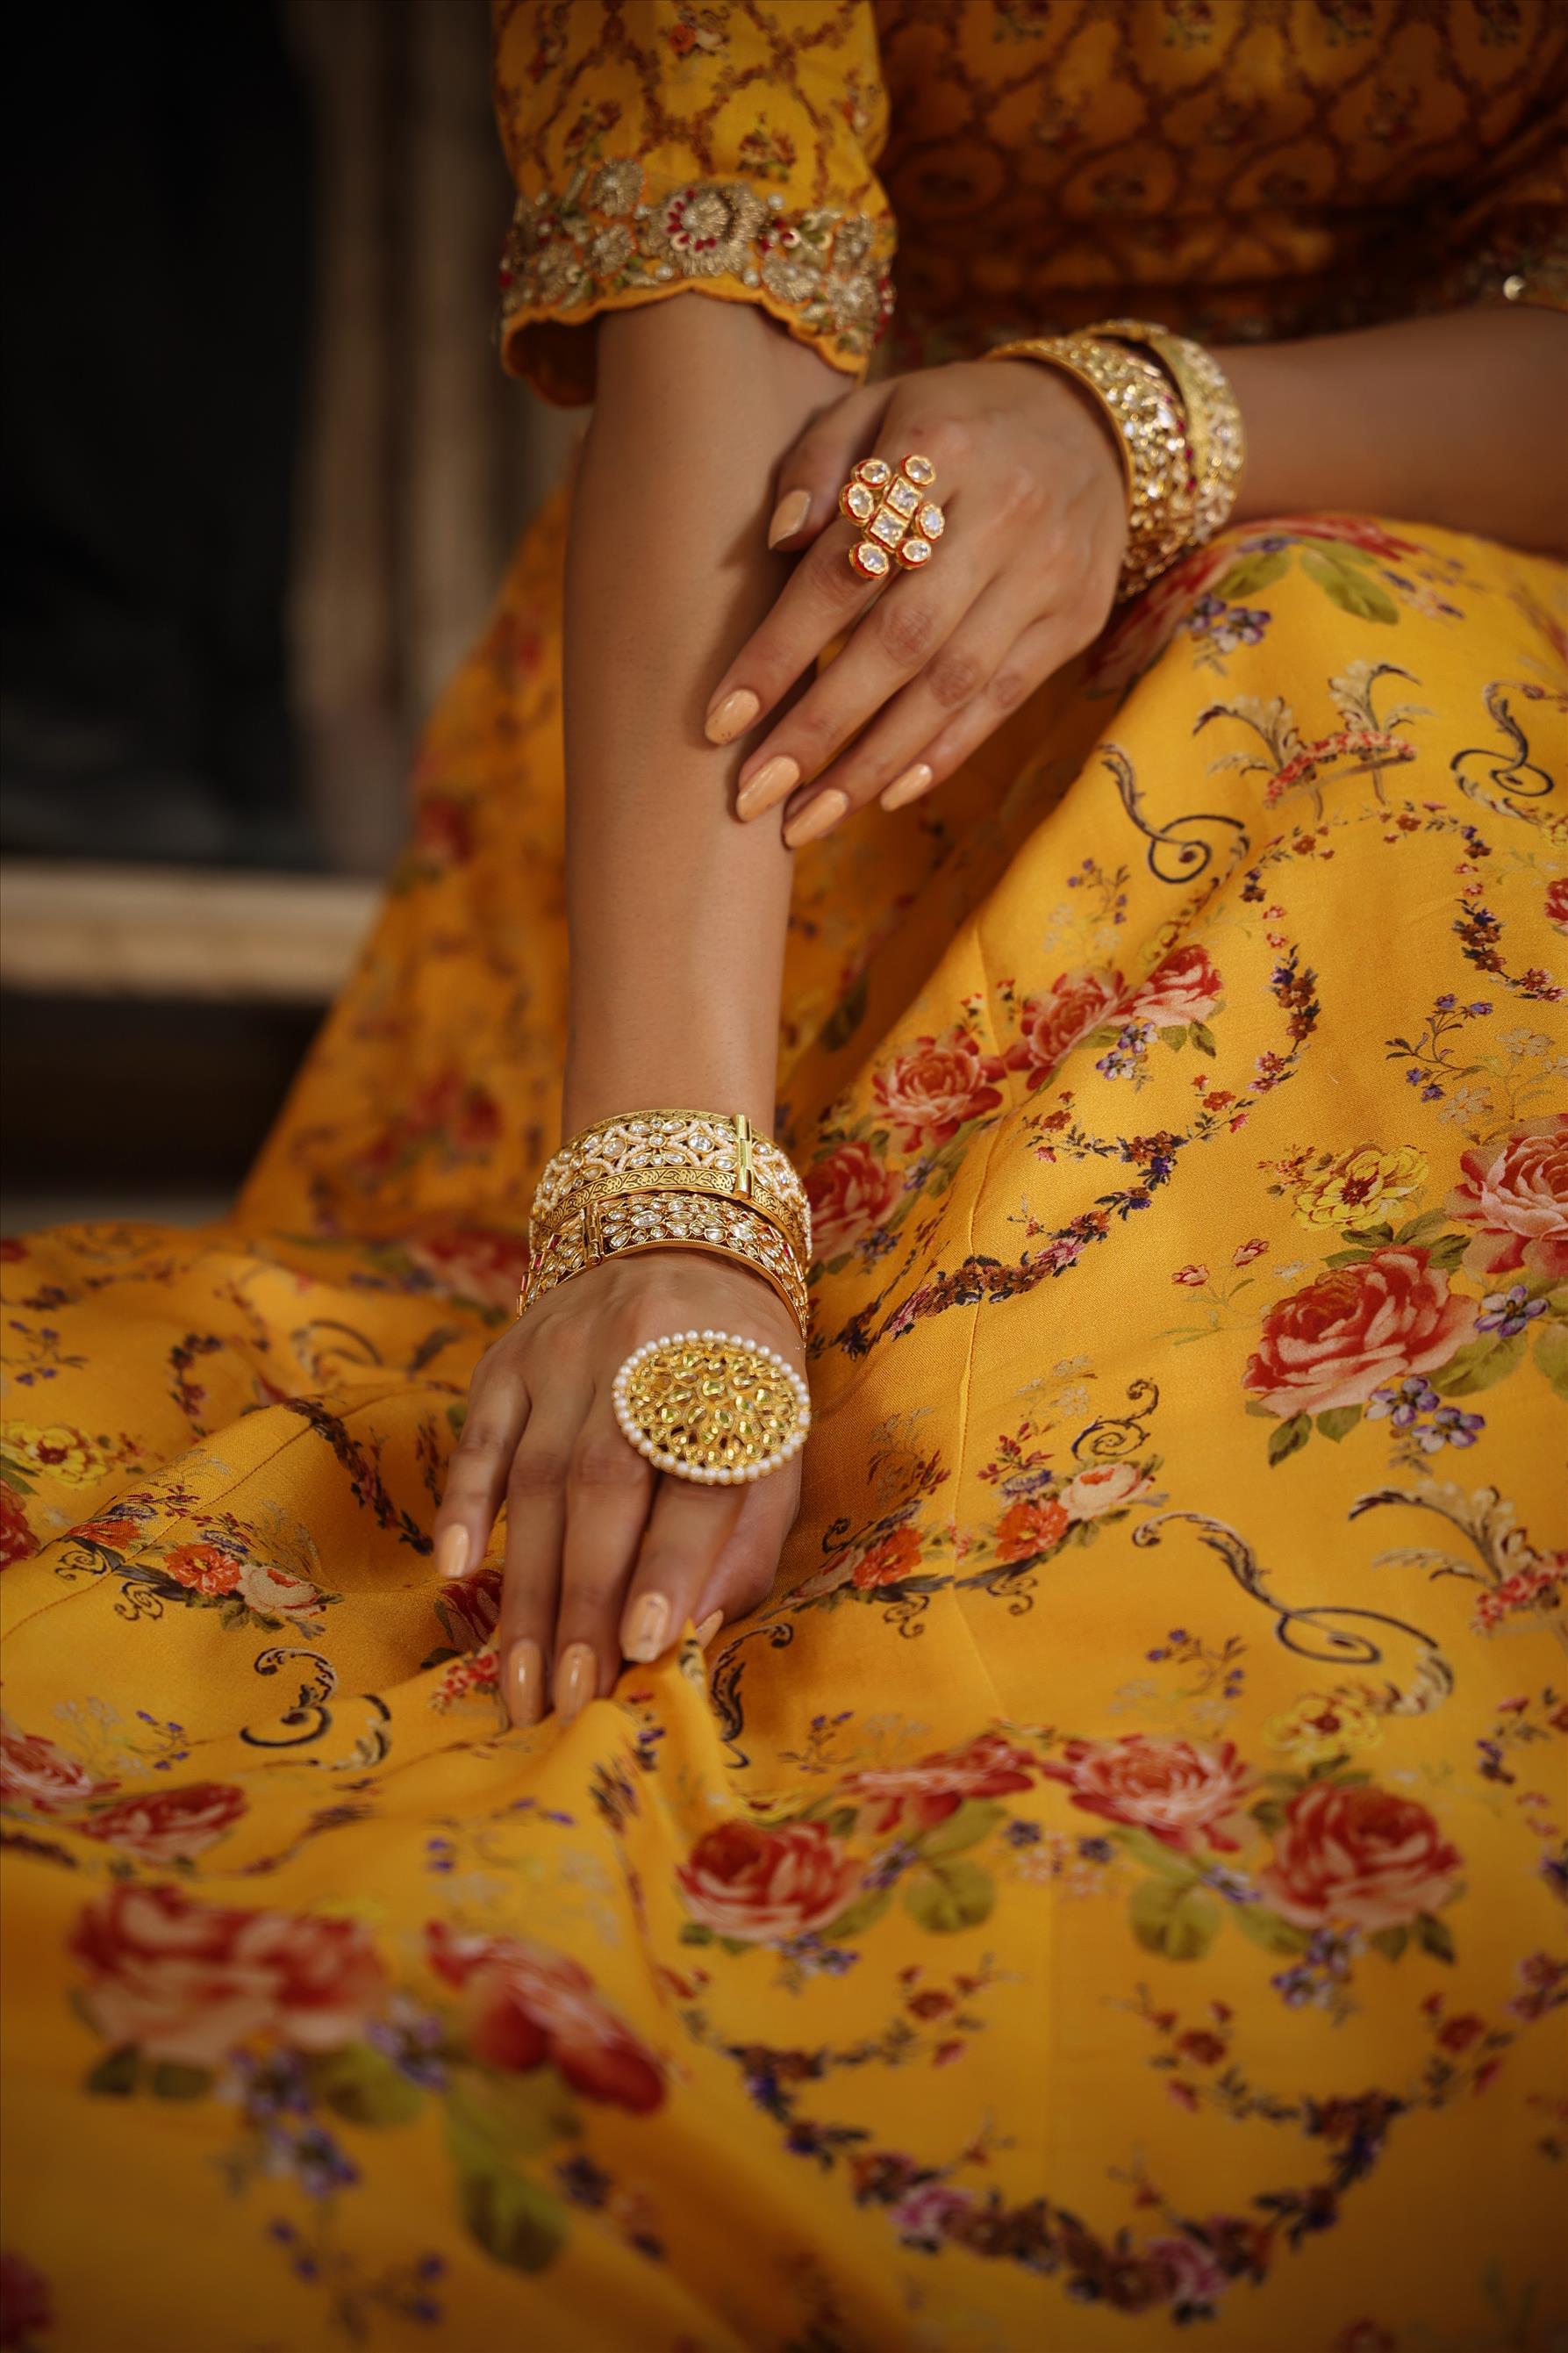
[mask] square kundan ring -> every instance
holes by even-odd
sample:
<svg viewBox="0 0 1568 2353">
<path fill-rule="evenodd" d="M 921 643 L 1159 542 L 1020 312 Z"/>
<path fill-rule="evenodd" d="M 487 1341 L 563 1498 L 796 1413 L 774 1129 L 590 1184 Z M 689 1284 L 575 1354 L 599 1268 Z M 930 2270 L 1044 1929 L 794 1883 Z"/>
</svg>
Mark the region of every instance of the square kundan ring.
<svg viewBox="0 0 1568 2353">
<path fill-rule="evenodd" d="M 851 567 L 863 579 L 879 583 L 889 578 L 894 559 L 907 570 L 917 570 L 929 563 L 944 527 L 943 511 L 927 495 L 935 480 L 935 467 L 928 458 L 913 453 L 903 458 L 896 474 L 888 460 L 876 457 L 860 461 L 839 495 L 840 512 L 864 533 L 848 555 Z"/>
</svg>

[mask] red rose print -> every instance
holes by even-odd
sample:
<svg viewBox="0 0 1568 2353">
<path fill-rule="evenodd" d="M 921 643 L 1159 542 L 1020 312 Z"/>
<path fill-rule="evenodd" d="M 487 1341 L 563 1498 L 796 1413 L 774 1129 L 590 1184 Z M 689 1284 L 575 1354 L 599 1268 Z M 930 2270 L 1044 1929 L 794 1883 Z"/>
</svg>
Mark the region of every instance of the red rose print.
<svg viewBox="0 0 1568 2353">
<path fill-rule="evenodd" d="M 23 1805 L 37 1812 L 52 1813 L 113 1792 L 118 1783 L 96 1779 L 88 1769 L 41 1736 L 22 1734 L 8 1725 L 0 1725 L 0 1794 L 8 1803 Z"/>
<path fill-rule="evenodd" d="M 465 1993 L 470 2050 L 485 2063 L 510 2072 L 527 2072 L 548 2061 L 583 2095 L 643 2114 L 657 2108 L 665 2097 L 662 2063 L 595 1992 L 590 1975 L 576 1959 L 523 1939 L 459 1936 L 445 1921 L 432 1921 L 426 1929 L 429 1958 L 437 1974 Z"/>
<path fill-rule="evenodd" d="M 1005 1563 L 1029 1558 L 1048 1550 L 1059 1541 L 1070 1524 L 1068 1512 L 1062 1502 L 1052 1496 L 1037 1500 L 1026 1498 L 1016 1499 L 1003 1514 L 995 1530 L 997 1557 Z"/>
<path fill-rule="evenodd" d="M 1039 1769 L 1038 1760 L 1025 1749 L 995 1732 L 984 1734 L 963 1748 L 930 1756 L 910 1766 L 867 1769 L 848 1776 L 843 1786 L 847 1793 L 872 1806 L 871 1827 L 879 1836 L 900 1826 L 916 1833 L 952 1815 L 966 1799 L 991 1799 L 1026 1788 Z"/>
<path fill-rule="evenodd" d="M 1233 1267 L 1241 1269 L 1267 1251 L 1269 1246 L 1268 1240 L 1262 1238 L 1253 1238 L 1237 1246 L 1232 1259 Z"/>
<path fill-rule="evenodd" d="M 1451 2053 L 1462 2053 L 1486 2032 L 1485 2021 L 1472 2013 L 1465 2013 L 1445 2021 L 1437 2033 L 1437 2041 L 1441 2048 Z"/>
<path fill-rule="evenodd" d="M 852 1140 L 838 1146 L 807 1171 L 805 1181 L 812 1215 L 814 1257 L 825 1262 L 830 1261 L 882 1223 L 899 1196 L 900 1186 L 864 1142 Z"/>
<path fill-rule="evenodd" d="M 1276 1838 L 1273 1859 L 1259 1875 L 1259 1888 L 1271 1905 L 1288 1920 L 1310 1927 L 1333 1921 L 1370 1931 L 1407 1923 L 1418 1914 L 1436 1910 L 1452 1892 L 1462 1858 L 1442 1836 L 1434 1817 L 1420 1804 L 1370 1785 L 1312 1781 L 1290 1799 Z"/>
<path fill-rule="evenodd" d="M 131 1852 L 153 1866 L 165 1867 L 198 1854 L 217 1841 L 247 1810 L 243 1790 L 231 1785 L 200 1783 L 127 1798 L 94 1815 L 79 1826 L 86 1835 Z"/>
<path fill-rule="evenodd" d="M 1019 1008 L 1020 1037 L 1005 1056 L 1007 1067 L 1026 1071 L 1031 1091 L 1042 1085 L 1074 1045 L 1118 1011 L 1125 986 L 1121 972 L 1079 970 L 1058 976 L 1048 994 L 1029 997 Z"/>
<path fill-rule="evenodd" d="M 1213 2305 L 1225 2291 L 1227 2278 L 1210 2251 L 1199 2242 L 1185 2236 L 1173 2236 L 1151 2240 L 1146 2253 L 1159 2278 L 1163 2294 L 1172 2305 L 1182 2307 Z"/>
<path fill-rule="evenodd" d="M 87 1970 L 86 2007 L 97 2029 L 114 2045 L 133 2045 L 152 2058 L 212 2067 L 240 2042 L 265 2031 L 304 2051 L 331 2051 L 355 2039 L 385 2000 L 386 1975 L 363 1926 L 342 1918 L 212 1907 L 192 1901 L 174 1887 L 121 1883 L 82 1911 L 68 1947 Z"/>
<path fill-rule="evenodd" d="M 231 1555 L 211 1543 L 195 1542 L 183 1546 L 169 1554 L 163 1564 L 165 1572 L 182 1585 L 205 1595 L 225 1595 L 233 1591 L 240 1582 L 241 1564 Z"/>
<path fill-rule="evenodd" d="M 1568 1278 L 1568 1114 L 1533 1120 L 1515 1133 L 1498 1153 L 1469 1151 L 1460 1159 L 1464 1180 L 1448 1196 L 1448 1213 L 1477 1229 L 1463 1262 L 1468 1272 L 1490 1277 L 1520 1270 L 1556 1282 Z"/>
<path fill-rule="evenodd" d="M 9 1485 L 0 1482 L 0 1569 L 29 1556 L 37 1548 L 37 1540 L 28 1525 L 22 1502 Z"/>
<path fill-rule="evenodd" d="M 921 1548 L 919 1535 L 910 1527 L 899 1527 L 889 1532 L 868 1548 L 856 1562 L 850 1581 L 863 1590 L 898 1582 L 917 1570 L 921 1564 Z"/>
<path fill-rule="evenodd" d="M 1204 1263 L 1189 1263 L 1173 1272 L 1172 1282 L 1184 1287 L 1201 1287 L 1210 1280 L 1209 1269 Z"/>
<path fill-rule="evenodd" d="M 901 1141 L 906 1151 L 926 1150 L 946 1141 L 969 1121 L 997 1106 L 1003 1099 L 994 1082 L 1006 1067 L 1000 1058 L 984 1054 L 974 1037 L 956 1026 L 940 1038 L 923 1037 L 874 1078 L 874 1093 L 884 1115 L 902 1131 Z"/>
<path fill-rule="evenodd" d="M 1136 992 L 1126 1009 L 1128 1017 L 1163 1029 L 1207 1019 L 1218 1006 L 1224 990 L 1220 976 L 1202 946 L 1189 945 L 1178 948 L 1166 956 Z"/>
<path fill-rule="evenodd" d="M 1330 1270 L 1306 1289 L 1279 1303 L 1266 1316 L 1258 1350 L 1247 1367 L 1243 1385 L 1280 1418 L 1365 1403 L 1381 1384 L 1443 1365 L 1472 1333 L 1477 1311 L 1472 1302 L 1450 1294 L 1447 1275 L 1430 1266 L 1426 1250 L 1413 1247 L 1381 1250 L 1360 1264 Z"/>
<path fill-rule="evenodd" d="M 468 862 L 474 851 L 474 826 L 471 804 L 455 795 L 433 789 L 421 791 L 416 797 L 411 855 L 421 868 L 441 873 Z"/>
<path fill-rule="evenodd" d="M 862 1868 L 819 1823 L 796 1823 L 776 1828 L 736 1820 L 719 1825 L 701 1836 L 676 1876 L 687 1908 L 694 1919 L 722 1936 L 749 1942 L 774 1942 L 820 1928 L 847 1907 L 860 1885 Z"/>
<path fill-rule="evenodd" d="M 1549 882 L 1545 894 L 1545 913 L 1548 920 L 1555 929 L 1568 935 L 1568 876 Z"/>
<path fill-rule="evenodd" d="M 412 1264 L 432 1276 L 439 1287 L 453 1296 L 484 1304 L 510 1308 L 514 1305 L 527 1264 L 527 1244 L 524 1235 L 490 1229 L 469 1229 L 416 1238 L 406 1246 Z"/>
<path fill-rule="evenodd" d="M 438 1597 L 440 1606 L 467 1631 L 476 1647 L 487 1643 L 499 1620 L 503 1573 L 497 1567 L 482 1567 L 465 1577 L 443 1585 Z"/>
<path fill-rule="evenodd" d="M 1191 1853 L 1205 1848 L 1233 1852 L 1239 1843 L 1229 1826 L 1249 1785 L 1231 1743 L 1212 1750 L 1178 1738 L 1162 1739 L 1131 1733 L 1111 1741 L 1076 1740 L 1068 1742 L 1062 1758 L 1044 1765 L 1046 1776 L 1069 1785 L 1075 1805 L 1110 1820 L 1142 1828 L 1176 1852 Z"/>
</svg>

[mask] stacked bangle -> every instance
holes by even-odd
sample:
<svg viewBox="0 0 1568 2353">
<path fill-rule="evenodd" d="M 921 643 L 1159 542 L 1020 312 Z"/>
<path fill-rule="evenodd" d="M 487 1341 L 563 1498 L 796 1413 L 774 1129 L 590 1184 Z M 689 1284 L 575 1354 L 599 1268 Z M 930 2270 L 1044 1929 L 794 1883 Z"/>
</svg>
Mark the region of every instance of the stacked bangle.
<svg viewBox="0 0 1568 2353">
<path fill-rule="evenodd" d="M 1145 347 L 1153 353 L 1172 382 L 1184 407 L 1194 480 L 1194 517 L 1189 545 L 1203 544 L 1224 526 L 1235 503 L 1245 462 L 1245 438 L 1238 405 L 1223 368 L 1204 346 L 1156 324 L 1127 320 L 1103 322 L 1089 332 L 1095 335 Z"/>
</svg>

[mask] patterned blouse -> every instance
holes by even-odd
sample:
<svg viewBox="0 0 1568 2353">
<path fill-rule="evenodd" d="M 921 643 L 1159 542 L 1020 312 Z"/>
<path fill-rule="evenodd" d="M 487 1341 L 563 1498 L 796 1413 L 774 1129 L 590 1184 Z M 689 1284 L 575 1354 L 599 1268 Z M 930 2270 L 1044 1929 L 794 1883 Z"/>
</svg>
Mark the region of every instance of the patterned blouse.
<svg viewBox="0 0 1568 2353">
<path fill-rule="evenodd" d="M 1568 12 L 1555 0 L 494 0 L 497 113 L 519 193 L 501 275 L 505 364 L 558 401 L 591 398 L 594 338 L 566 332 L 600 313 L 689 289 L 760 304 L 839 369 L 859 374 L 896 317 L 889 353 L 900 366 L 964 354 L 998 340 L 1131 311 L 1214 340 L 1292 336 L 1492 299 L 1568 304 Z"/>
</svg>

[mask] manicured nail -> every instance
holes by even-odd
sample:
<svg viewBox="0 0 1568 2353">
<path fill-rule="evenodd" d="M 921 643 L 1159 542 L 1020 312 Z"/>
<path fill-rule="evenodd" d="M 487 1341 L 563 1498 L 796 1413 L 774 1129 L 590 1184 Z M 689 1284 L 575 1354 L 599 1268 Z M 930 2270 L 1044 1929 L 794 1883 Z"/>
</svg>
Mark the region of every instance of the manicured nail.
<svg viewBox="0 0 1568 2353">
<path fill-rule="evenodd" d="M 932 770 L 927 763 L 917 762 L 900 774 L 879 795 L 879 805 L 884 811 L 894 811 L 919 797 L 932 782 Z"/>
<path fill-rule="evenodd" d="M 694 1639 L 700 1646 L 705 1650 L 720 1630 L 723 1622 L 723 1612 L 717 1609 L 694 1628 Z"/>
<path fill-rule="evenodd" d="M 505 1681 L 508 1714 L 513 1726 L 527 1727 L 537 1724 L 542 1715 L 545 1696 L 542 1651 L 538 1643 L 531 1640 L 515 1642 L 508 1652 L 505 1669 Z"/>
<path fill-rule="evenodd" d="M 595 1654 L 588 1643 L 577 1642 L 569 1646 L 557 1663 L 552 1697 L 556 1712 L 563 1720 L 571 1720 L 595 1694 L 597 1678 Z"/>
<path fill-rule="evenodd" d="M 462 1524 L 450 1525 L 443 1534 L 437 1547 L 436 1563 L 438 1574 L 444 1579 L 458 1578 L 463 1575 L 468 1564 L 470 1544 L 468 1529 Z"/>
<path fill-rule="evenodd" d="M 805 490 L 796 490 L 785 495 L 777 506 L 768 526 L 767 542 L 770 548 L 777 546 L 780 542 L 794 535 L 805 523 L 810 510 L 810 495 Z"/>
<path fill-rule="evenodd" d="M 799 781 L 801 773 L 798 764 L 787 755 L 775 754 L 765 762 L 740 788 L 737 798 L 737 813 L 743 819 L 749 819 L 783 800 Z"/>
<path fill-rule="evenodd" d="M 784 841 L 788 848 L 795 849 L 818 839 L 830 830 L 849 810 L 847 796 L 834 787 L 816 796 L 784 828 Z"/>
<path fill-rule="evenodd" d="M 716 744 L 725 744 L 734 740 L 752 723 L 761 710 L 760 698 L 751 690 L 741 688 L 731 691 L 710 711 L 706 718 L 704 731 L 709 741 Z"/>
<path fill-rule="evenodd" d="M 622 1643 L 623 1655 L 627 1661 L 647 1664 L 658 1658 L 665 1645 L 665 1636 L 670 1615 L 669 1604 L 662 1594 L 651 1593 L 642 1597 L 629 1612 Z"/>
</svg>

